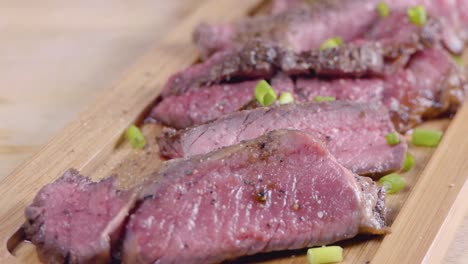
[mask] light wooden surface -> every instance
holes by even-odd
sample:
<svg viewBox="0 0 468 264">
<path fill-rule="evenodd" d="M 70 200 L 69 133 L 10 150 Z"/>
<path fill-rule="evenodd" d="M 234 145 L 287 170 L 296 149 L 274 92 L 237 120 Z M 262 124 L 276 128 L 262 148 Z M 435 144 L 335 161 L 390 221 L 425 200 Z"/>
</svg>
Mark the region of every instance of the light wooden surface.
<svg viewBox="0 0 468 264">
<path fill-rule="evenodd" d="M 182 36 L 172 32 L 183 19 L 189 17 L 189 21 L 184 21 L 183 31 L 189 32 L 195 22 L 205 16 L 206 10 L 195 10 L 203 1 L 186 0 L 168 1 L 119 1 L 80 1 L 76 3 L 48 0 L 39 2 L 5 1 L 0 2 L 0 23 L 2 30 L 0 45 L 0 130 L 0 189 L 6 190 L 0 197 L 16 197 L 21 193 L 26 195 L 20 199 L 12 199 L 10 206 L 0 205 L 0 213 L 12 216 L 0 221 L 0 233 L 10 232 L 4 226 L 18 226 L 22 217 L 16 208 L 24 208 L 37 189 L 60 174 L 62 168 L 73 166 L 100 178 L 110 172 L 131 171 L 136 169 L 119 161 L 125 158 L 148 163 L 156 153 L 149 150 L 150 155 L 136 153 L 123 146 L 116 149 L 114 145 L 124 128 L 135 120 L 144 104 L 149 104 L 166 75 L 195 60 L 195 50 L 189 43 L 190 35 Z M 18 169 L 15 175 L 28 175 L 29 178 L 20 180 L 25 189 L 6 186 L 19 179 L 3 181 L 13 168 L 36 152 L 68 123 L 78 118 L 78 113 L 84 110 L 86 105 L 90 106 L 80 120 L 66 128 L 67 135 L 61 134 L 40 153 L 31 163 Z M 458 230 L 449 255 L 445 256 L 444 263 L 465 263 L 468 258 L 468 217 Z M 227 1 L 213 5 L 212 19 L 227 19 L 242 15 L 241 5 L 253 5 L 252 1 L 240 1 L 230 9 Z M 463 201 L 459 200 L 460 206 L 449 212 L 453 222 L 446 222 L 444 232 L 455 231 L 457 221 L 462 221 L 464 212 Z M 160 47 L 133 67 L 130 71 L 125 70 L 140 56 L 153 49 L 158 42 Z M 438 237 L 432 247 L 437 249 L 449 243 L 442 242 L 453 237 L 435 233 Z M 99 107 L 91 106 L 97 94 L 106 88 L 115 91 L 101 97 Z M 367 247 L 350 246 L 347 255 L 362 254 L 362 248 L 372 248 L 373 239 Z M 428 160 L 430 152 L 417 150 L 419 165 Z M 26 247 L 21 253 L 29 254 L 24 260 L 35 257 L 32 249 Z M 98 124 L 112 128 L 99 131 L 87 131 Z M 149 171 L 157 164 L 141 168 L 141 173 Z M 416 184 L 416 176 L 409 175 L 410 185 Z M 154 134 L 156 128 L 148 127 L 146 133 Z M 43 165 L 52 156 L 56 156 L 48 166 Z M 94 143 L 90 144 L 78 144 L 76 140 Z M 444 149 L 439 156 L 449 155 Z M 135 86 L 140 87 L 137 93 L 128 92 L 136 90 Z M 409 192 L 400 195 L 406 199 Z M 415 242 L 415 248 L 423 243 Z M 432 250 L 431 252 L 445 252 L 442 250 Z M 412 173 L 420 172 L 422 166 Z M 444 126 L 444 122 L 433 125 Z M 230 10 L 222 13 L 218 10 Z M 94 153 L 94 157 L 85 154 Z M 124 73 L 125 78 L 119 78 Z M 98 115 L 92 113 L 100 111 Z"/>
</svg>

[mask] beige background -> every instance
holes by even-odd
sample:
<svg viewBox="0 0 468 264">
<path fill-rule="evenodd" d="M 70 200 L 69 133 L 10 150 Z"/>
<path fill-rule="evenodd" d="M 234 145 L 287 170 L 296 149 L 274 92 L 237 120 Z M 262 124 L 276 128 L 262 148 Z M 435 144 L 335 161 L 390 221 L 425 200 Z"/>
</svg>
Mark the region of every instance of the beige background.
<svg viewBox="0 0 468 264">
<path fill-rule="evenodd" d="M 82 0 L 78 1 L 46 0 L 39 1 L 3 0 L 0 4 L 0 177 L 5 176 L 21 163 L 25 161 L 79 114 L 87 105 L 91 104 L 98 93 L 107 87 L 134 62 L 161 39 L 180 20 L 196 5 L 203 1 L 187 0 L 171 0 L 104 1 Z M 445 261 L 447 263 L 468 263 L 468 216 L 453 244 Z"/>
</svg>

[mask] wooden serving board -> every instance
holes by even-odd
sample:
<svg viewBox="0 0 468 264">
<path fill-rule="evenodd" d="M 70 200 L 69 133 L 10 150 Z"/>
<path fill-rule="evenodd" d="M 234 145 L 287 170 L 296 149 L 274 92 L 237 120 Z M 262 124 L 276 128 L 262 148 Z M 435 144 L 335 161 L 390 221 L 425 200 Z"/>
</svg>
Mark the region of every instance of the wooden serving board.
<svg viewBox="0 0 468 264">
<path fill-rule="evenodd" d="M 180 22 L 168 37 L 133 66 L 124 77 L 103 93 L 94 104 L 28 162 L 0 181 L 0 263 L 39 263 L 34 246 L 22 241 L 21 225 L 24 221 L 23 211 L 41 187 L 59 177 L 69 168 L 79 169 L 82 173 L 97 180 L 112 174 L 117 174 L 121 188 L 128 188 L 141 181 L 144 177 L 158 168 L 161 163 L 155 137 L 162 127 L 152 124 L 141 125 L 149 144 L 142 150 L 133 150 L 123 138 L 124 131 L 131 123 L 140 123 L 160 91 L 169 75 L 193 63 L 197 58 L 197 51 L 191 42 L 191 32 L 196 25 L 203 21 L 214 22 L 227 21 L 247 15 L 258 10 L 264 4 L 259 0 L 210 0 L 204 2 L 186 19 Z M 468 206 L 464 203 L 468 198 L 468 162 L 464 162 L 468 154 L 468 141 L 465 137 L 468 133 L 468 106 L 464 105 L 453 121 L 439 120 L 426 123 L 424 127 L 446 130 L 444 138 L 437 149 L 410 146 L 410 150 L 415 156 L 417 165 L 409 172 L 404 174 L 407 184 L 406 189 L 398 194 L 390 195 L 387 200 L 390 211 L 389 219 L 393 222 L 392 233 L 384 237 L 360 237 L 339 243 L 345 248 L 345 263 L 419 263 L 424 261 L 428 263 L 440 263 Z M 306 263 L 305 250 L 290 252 L 271 253 L 242 258 L 236 262 L 275 263 Z"/>
</svg>

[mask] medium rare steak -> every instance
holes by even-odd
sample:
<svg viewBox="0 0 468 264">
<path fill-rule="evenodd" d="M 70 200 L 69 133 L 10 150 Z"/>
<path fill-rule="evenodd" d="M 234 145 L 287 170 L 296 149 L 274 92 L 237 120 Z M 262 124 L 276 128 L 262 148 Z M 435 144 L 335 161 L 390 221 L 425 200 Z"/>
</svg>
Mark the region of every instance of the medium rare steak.
<svg viewBox="0 0 468 264">
<path fill-rule="evenodd" d="M 384 72 L 384 58 L 383 49 L 378 45 L 367 43 L 356 45 L 347 45 L 337 48 L 320 51 L 314 50 L 300 53 L 296 53 L 286 48 L 262 43 L 257 41 L 252 41 L 239 50 L 232 50 L 220 52 L 204 62 L 190 66 L 186 69 L 171 76 L 163 89 L 162 96 L 179 94 L 205 86 L 235 80 L 248 80 L 254 78 L 270 79 L 276 71 L 282 71 L 290 75 L 308 75 L 313 74 L 323 76 L 347 76 L 354 77 L 367 75 L 374 76 L 381 76 Z"/>
<path fill-rule="evenodd" d="M 467 82 L 465 76 L 444 50 L 436 47 L 427 47 L 413 56 L 409 62 L 404 61 L 406 67 L 398 67 L 380 77 L 356 78 L 326 78 L 298 77 L 295 82 L 280 72 L 271 81 L 273 86 L 278 92 L 291 91 L 298 102 L 312 101 L 316 96 L 332 96 L 339 100 L 362 102 L 380 101 L 391 110 L 392 119 L 398 131 L 404 132 L 420 123 L 425 119 L 432 118 L 445 114 L 455 112 L 464 100 Z M 170 96 L 163 98 L 162 102 L 155 106 L 151 116 L 167 125 L 177 128 L 183 128 L 203 123 L 239 109 L 247 109 L 258 104 L 248 104 L 253 95 L 253 88 L 257 82 L 232 83 L 201 88 L 191 90 L 179 96 Z"/>
<path fill-rule="evenodd" d="M 256 86 L 260 79 L 256 80 L 237 83 L 227 83 L 202 87 L 198 89 L 190 90 L 180 95 L 171 95 L 162 98 L 162 101 L 157 104 L 151 111 L 150 116 L 166 125 L 179 129 L 201 124 L 211 121 L 225 114 L 237 111 L 251 102 L 254 98 L 254 91 Z M 288 76 L 282 73 L 279 73 L 271 79 L 271 84 L 278 94 L 286 91 L 294 93 L 294 83 Z"/>
<path fill-rule="evenodd" d="M 109 263 L 111 259 L 111 248 L 118 239 L 124 222 L 135 202 L 134 196 L 127 192 L 118 191 L 115 187 L 113 178 L 109 178 L 97 183 L 92 182 L 87 178 L 78 174 L 76 170 L 69 170 L 60 178 L 54 182 L 43 187 L 36 196 L 32 204 L 25 209 L 26 218 L 25 231 L 28 239 L 37 246 L 40 259 L 47 263 Z"/>
<path fill-rule="evenodd" d="M 236 111 L 253 99 L 255 87 L 260 80 L 246 81 L 238 83 L 228 83 L 203 87 L 195 90 L 191 90 L 179 95 L 170 95 L 162 99 L 151 111 L 150 116 L 166 125 L 176 128 L 184 128 L 203 123 L 213 120 L 225 114 Z"/>
<path fill-rule="evenodd" d="M 438 12 L 435 16 L 429 16 L 427 24 L 421 27 L 409 23 L 406 13 L 406 6 L 399 6 L 392 11 L 388 18 L 380 18 L 376 10 L 376 4 L 381 1 L 369 0 L 354 0 L 342 1 L 329 0 L 317 2 L 331 2 L 326 4 L 321 4 L 319 8 L 312 8 L 292 9 L 280 14 L 245 18 L 234 23 L 216 25 L 202 24 L 194 31 L 194 40 L 204 58 L 221 51 L 235 47 L 241 46 L 253 39 L 258 39 L 284 47 L 290 47 L 295 51 L 304 51 L 317 48 L 328 38 L 339 36 L 347 43 L 364 38 L 369 30 L 376 32 L 387 32 L 383 25 L 392 27 L 391 32 L 402 32 L 403 34 L 382 35 L 387 40 L 392 40 L 391 45 L 398 45 L 392 49 L 397 50 L 399 44 L 408 42 L 408 44 L 414 43 L 417 39 L 408 39 L 408 31 L 417 34 L 422 34 L 426 37 L 436 38 L 443 41 L 450 49 L 459 53 L 463 47 L 463 41 L 454 33 L 452 28 L 446 24 L 443 16 L 439 22 Z M 436 23 L 438 29 L 435 33 L 430 31 Z M 397 23 L 388 23 L 384 20 L 390 20 Z M 399 17 L 404 19 L 398 21 Z M 378 39 L 368 39 L 374 41 Z"/>
<path fill-rule="evenodd" d="M 167 162 L 158 174 L 162 179 L 159 183 L 148 186 L 145 191 L 146 198 L 137 211 L 131 216 L 127 227 L 123 251 L 123 263 L 215 263 L 245 255 L 328 244 L 353 237 L 361 232 L 379 234 L 386 233 L 384 192 L 370 178 L 357 176 L 339 164 L 321 143 L 308 134 L 297 131 L 283 130 L 269 133 L 259 138 L 204 155 Z"/>
<path fill-rule="evenodd" d="M 456 0 L 452 1 L 442 0 L 393 0 L 391 1 L 386 1 L 391 11 L 406 9 L 411 6 L 422 5 L 427 9 L 429 13 L 439 18 L 443 26 L 443 41 L 449 50 L 456 53 L 462 52 L 463 48 L 463 41 L 468 41 L 468 0 Z M 350 8 L 349 15 L 354 11 L 353 7 L 358 8 L 361 6 L 368 9 L 369 15 L 376 14 L 375 6 L 382 0 L 317 0 L 313 1 L 291 0 L 273 0 L 271 12 L 274 15 L 278 15 L 301 11 L 313 13 L 322 12 L 346 12 L 349 10 L 344 10 L 343 6 Z"/>
<path fill-rule="evenodd" d="M 358 5 L 353 2 L 347 1 L 333 9 L 325 5 L 313 11 L 309 9 L 297 9 L 275 15 L 265 15 L 246 18 L 230 24 L 218 24 L 212 25 L 206 24 L 202 24 L 197 27 L 194 33 L 194 40 L 200 50 L 202 57 L 206 58 L 215 53 L 238 45 L 242 45 L 251 39 L 258 38 L 277 44 L 284 47 L 291 47 L 296 51 L 302 51 L 314 48 L 318 48 L 324 40 L 331 37 L 340 36 L 343 40 L 347 42 L 357 37 L 362 36 L 377 17 L 376 12 L 370 12 L 373 7 L 369 6 Z"/>
<path fill-rule="evenodd" d="M 316 96 L 331 96 L 341 100 L 361 102 L 380 101 L 390 109 L 391 118 L 397 130 L 401 132 L 405 132 L 419 124 L 425 119 L 434 118 L 446 114 L 453 113 L 463 104 L 468 87 L 466 76 L 453 61 L 451 57 L 442 49 L 435 47 L 425 49 L 414 55 L 405 68 L 401 68 L 390 74 L 386 74 L 383 78 L 366 78 L 358 79 L 344 78 L 330 79 L 308 78 L 300 78 L 296 80 L 295 96 L 297 101 L 302 102 L 311 101 Z"/>
<path fill-rule="evenodd" d="M 272 76 L 274 72 L 274 62 L 278 56 L 276 46 L 264 44 L 256 41 L 248 42 L 242 49 L 235 49 L 229 50 L 219 53 L 202 63 L 192 65 L 186 69 L 171 76 L 163 88 L 162 95 L 164 96 L 176 94 L 180 94 L 189 90 L 198 88 L 204 85 L 209 85 L 238 78 L 246 79 L 263 78 L 268 78 Z"/>
<path fill-rule="evenodd" d="M 283 105 L 276 107 L 246 110 L 229 114 L 209 123 L 179 131 L 167 130 L 165 134 L 158 139 L 160 150 L 162 155 L 169 158 L 190 156 L 209 152 L 222 147 L 237 144 L 242 141 L 252 139 L 270 131 L 285 128 L 297 129 L 311 134 L 324 142 L 327 147 L 340 163 L 357 174 L 379 174 L 400 169 L 405 156 L 407 145 L 402 137 L 402 143 L 395 146 L 389 146 L 386 141 L 385 135 L 394 131 L 387 109 L 379 104 L 369 103 L 363 104 L 337 101 L 330 103 L 315 103 Z"/>
<path fill-rule="evenodd" d="M 206 85 L 214 84 L 229 80 L 258 78 L 269 79 L 278 69 L 290 75 L 307 75 L 314 74 L 320 76 L 345 77 L 380 76 L 386 71 L 393 70 L 395 65 L 400 67 L 405 65 L 411 55 L 427 46 L 431 46 L 439 41 L 441 36 L 440 25 L 435 19 L 430 18 L 424 26 L 417 26 L 409 22 L 406 13 L 396 12 L 387 18 L 378 20 L 360 39 L 356 39 L 353 43 L 332 49 L 319 50 L 312 46 L 298 52 L 272 41 L 260 40 L 251 40 L 247 42 L 240 48 L 232 48 L 218 53 L 204 62 L 193 65 L 186 69 L 173 75 L 165 85 L 162 95 L 177 94 Z"/>
<path fill-rule="evenodd" d="M 450 56 L 445 51 L 438 48 L 431 48 L 418 53 L 414 57 L 409 63 L 408 68 L 399 70 L 395 74 L 387 76 L 384 81 L 384 103 L 391 111 L 392 120 L 399 131 L 405 131 L 421 123 L 424 119 L 437 117 L 443 114 L 452 113 L 456 111 L 463 103 L 465 98 L 465 93 L 468 89 L 466 77 Z"/>
</svg>

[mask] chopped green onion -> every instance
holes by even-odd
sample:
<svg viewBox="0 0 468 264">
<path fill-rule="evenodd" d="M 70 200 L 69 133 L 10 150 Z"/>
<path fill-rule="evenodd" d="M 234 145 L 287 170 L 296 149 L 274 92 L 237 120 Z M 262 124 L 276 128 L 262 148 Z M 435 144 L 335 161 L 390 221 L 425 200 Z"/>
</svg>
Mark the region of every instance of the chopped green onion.
<svg viewBox="0 0 468 264">
<path fill-rule="evenodd" d="M 416 6 L 408 8 L 407 13 L 408 16 L 411 22 L 416 25 L 421 26 L 425 24 L 427 20 L 427 14 L 425 9 L 424 6 L 420 5 L 416 5 Z"/>
<path fill-rule="evenodd" d="M 386 140 L 388 144 L 389 145 L 391 146 L 396 145 L 400 143 L 400 138 L 397 132 L 393 132 L 385 135 Z"/>
<path fill-rule="evenodd" d="M 452 56 L 453 60 L 460 66 L 463 67 L 464 65 L 464 63 L 461 56 L 453 55 Z"/>
<path fill-rule="evenodd" d="M 333 48 L 340 46 L 344 43 L 343 42 L 342 38 L 338 37 L 333 37 L 328 39 L 322 43 L 319 49 L 321 50 L 321 51 L 326 49 Z"/>
<path fill-rule="evenodd" d="M 343 259 L 343 250 L 344 249 L 339 246 L 325 246 L 321 247 L 313 248 L 308 249 L 307 254 L 307 259 L 309 264 L 321 264 L 328 263 L 341 262 Z"/>
<path fill-rule="evenodd" d="M 385 1 L 381 1 L 377 6 L 377 10 L 380 16 L 383 17 L 388 17 L 390 15 L 390 11 L 389 7 Z"/>
<path fill-rule="evenodd" d="M 292 103 L 294 100 L 293 95 L 289 92 L 285 92 L 281 93 L 281 94 L 279 98 L 279 103 L 281 104 L 285 104 Z"/>
<path fill-rule="evenodd" d="M 315 96 L 314 99 L 315 102 L 331 102 L 336 100 L 336 98 L 331 96 Z"/>
<path fill-rule="evenodd" d="M 270 105 L 276 100 L 277 96 L 275 92 L 271 86 L 264 80 L 262 80 L 256 85 L 255 90 L 255 96 L 258 102 L 263 106 L 268 106 Z"/>
<path fill-rule="evenodd" d="M 378 182 L 385 187 L 386 191 L 390 194 L 398 192 L 403 189 L 405 185 L 405 181 L 404 180 L 399 174 L 395 173 L 392 173 L 387 175 L 380 178 Z"/>
<path fill-rule="evenodd" d="M 409 171 L 414 165 L 415 159 L 414 161 L 414 157 L 411 153 L 407 152 L 405 157 L 403 165 L 403 170 L 401 171 L 405 172 Z"/>
<path fill-rule="evenodd" d="M 138 127 L 134 125 L 132 125 L 127 129 L 126 134 L 127 138 L 129 141 L 132 147 L 138 149 L 142 148 L 146 145 L 146 141 L 143 135 Z"/>
<path fill-rule="evenodd" d="M 443 133 L 442 131 L 438 131 L 419 129 L 414 129 L 412 136 L 412 141 L 414 145 L 419 146 L 434 147 L 438 145 L 442 137 Z"/>
</svg>

